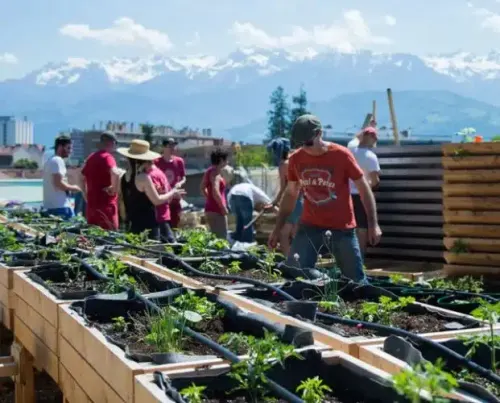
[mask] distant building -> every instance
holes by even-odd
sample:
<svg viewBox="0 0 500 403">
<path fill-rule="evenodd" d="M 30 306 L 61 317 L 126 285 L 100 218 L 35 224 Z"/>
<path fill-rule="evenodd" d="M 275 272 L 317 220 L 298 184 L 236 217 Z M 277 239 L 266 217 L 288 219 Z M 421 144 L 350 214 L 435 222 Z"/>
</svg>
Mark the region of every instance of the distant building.
<svg viewBox="0 0 500 403">
<path fill-rule="evenodd" d="M 196 147 L 208 146 L 209 147 L 218 147 L 231 144 L 222 138 L 218 138 L 202 136 L 198 133 L 195 135 L 189 135 L 171 134 L 175 131 L 165 130 L 153 133 L 153 148 L 160 152 L 162 141 L 167 138 L 173 138 L 178 141 L 179 154 L 182 154 L 186 150 Z M 103 130 L 78 131 L 74 130 L 70 134 L 73 144 L 73 152 L 71 158 L 72 162 L 81 163 L 88 155 L 97 150 Z M 142 139 L 144 135 L 139 132 L 132 132 L 114 131 L 118 141 L 117 147 L 127 147 L 133 139 Z M 123 161 L 123 157 L 117 156 L 117 159 Z"/>
<path fill-rule="evenodd" d="M 18 145 L 14 146 L 0 147 L 0 167 L 7 168 L 12 166 L 16 162 L 23 159 L 36 162 L 39 168 L 41 168 L 45 161 L 45 147 L 40 145 L 36 145 L 32 144 L 30 145 L 24 144 L 26 145 Z"/>
<path fill-rule="evenodd" d="M 0 116 L 0 146 L 14 146 L 20 144 L 27 144 L 29 145 L 34 143 L 34 126 L 32 121 L 28 121 L 26 117 L 22 120 L 16 118 L 12 116 Z"/>
</svg>

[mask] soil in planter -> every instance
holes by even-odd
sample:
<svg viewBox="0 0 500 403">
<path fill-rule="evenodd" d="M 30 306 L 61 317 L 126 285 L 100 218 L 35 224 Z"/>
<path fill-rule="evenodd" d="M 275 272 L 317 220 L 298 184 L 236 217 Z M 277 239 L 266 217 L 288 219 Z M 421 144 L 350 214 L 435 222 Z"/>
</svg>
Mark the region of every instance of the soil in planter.
<svg viewBox="0 0 500 403">
<path fill-rule="evenodd" d="M 54 290 L 61 293 L 77 292 L 84 291 L 96 291 L 101 292 L 105 291 L 106 287 L 109 283 L 101 280 L 90 281 L 86 280 L 78 279 L 74 279 L 69 282 L 56 282 L 44 281 L 50 285 L 50 287 Z"/>
<path fill-rule="evenodd" d="M 466 382 L 474 383 L 482 387 L 487 390 L 491 393 L 496 396 L 500 396 L 500 386 L 493 383 L 485 379 L 474 373 L 471 373 L 465 369 L 459 372 L 456 372 L 453 374 L 458 380 Z M 497 371 L 497 374 L 500 375 L 500 371 Z"/>
<path fill-rule="evenodd" d="M 254 269 L 252 270 L 246 270 L 242 271 L 237 274 L 232 274 L 235 276 L 252 279 L 262 281 L 266 283 L 274 283 L 279 282 L 284 280 L 281 278 L 277 278 L 269 274 L 263 270 Z M 230 280 L 223 280 L 215 279 L 200 277 L 195 277 L 196 279 L 205 284 L 210 286 L 223 285 L 227 286 L 237 284 L 237 282 Z M 219 273 L 224 275 L 227 273 Z"/>
<path fill-rule="evenodd" d="M 40 403 L 63 403 L 63 397 L 62 393 L 55 382 L 44 372 L 39 372 L 35 370 L 35 402 Z M 13 381 L 4 379 L 4 382 L 0 383 L 0 403 L 15 403 L 15 385 Z"/>
<path fill-rule="evenodd" d="M 431 312 L 420 314 L 411 313 L 404 311 L 392 313 L 391 318 L 393 327 L 420 334 L 438 332 L 449 330 L 446 326 L 450 321 Z M 328 325 L 327 320 L 320 319 L 316 319 L 316 324 L 325 327 L 334 332 L 339 334 L 344 337 L 355 337 L 359 336 L 370 337 L 378 337 L 379 335 L 373 330 L 339 324 Z M 363 303 L 368 301 L 362 300 L 355 301 L 344 301 L 347 308 L 359 312 Z M 336 315 L 336 312 L 328 312 L 319 306 L 317 311 L 329 314 Z M 277 304 L 280 310 L 284 310 L 284 303 Z"/>
</svg>

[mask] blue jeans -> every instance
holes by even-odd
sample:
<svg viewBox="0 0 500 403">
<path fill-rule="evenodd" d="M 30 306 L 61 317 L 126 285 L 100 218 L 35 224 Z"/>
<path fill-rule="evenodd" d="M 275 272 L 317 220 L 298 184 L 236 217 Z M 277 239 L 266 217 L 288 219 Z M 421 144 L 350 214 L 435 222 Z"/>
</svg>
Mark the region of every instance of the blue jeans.
<svg viewBox="0 0 500 403">
<path fill-rule="evenodd" d="M 246 229 L 243 227 L 248 224 L 253 218 L 253 204 L 251 199 L 245 196 L 237 195 L 233 195 L 230 200 L 230 207 L 231 211 L 236 217 L 236 230 L 233 235 L 233 239 L 237 241 L 249 243 L 254 242 L 254 230 L 253 225 Z"/>
<path fill-rule="evenodd" d="M 366 282 L 366 278 L 363 269 L 363 261 L 357 237 L 354 229 L 342 230 L 330 230 L 323 228 L 302 224 L 300 224 L 296 235 L 292 242 L 291 248 L 286 263 L 289 266 L 300 268 L 314 268 L 320 253 L 330 253 L 335 257 L 336 263 L 343 275 L 357 282 Z M 298 261 L 294 258 L 295 253 L 299 255 Z M 332 235 L 325 235 L 328 230 Z"/>
<path fill-rule="evenodd" d="M 64 207 L 62 208 L 48 209 L 45 211 L 47 215 L 52 215 L 61 217 L 65 219 L 69 219 L 75 216 L 73 209 L 70 207 Z"/>
</svg>

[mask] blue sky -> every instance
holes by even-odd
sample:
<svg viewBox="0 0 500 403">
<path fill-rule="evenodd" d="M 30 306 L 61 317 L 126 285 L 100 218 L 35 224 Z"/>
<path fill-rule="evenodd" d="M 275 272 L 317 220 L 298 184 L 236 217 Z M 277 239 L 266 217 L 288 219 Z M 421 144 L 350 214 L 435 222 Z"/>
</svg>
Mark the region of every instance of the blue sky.
<svg viewBox="0 0 500 403">
<path fill-rule="evenodd" d="M 105 59 L 115 56 L 142 56 L 154 53 L 176 55 L 207 54 L 223 57 L 240 46 L 260 46 L 270 48 L 285 48 L 296 51 L 339 49 L 348 50 L 364 48 L 382 52 L 411 52 L 419 55 L 460 50 L 485 53 L 495 48 L 500 40 L 500 0 L 358 0 L 29 0 L 0 0 L 2 19 L 0 26 L 0 79 L 20 77 L 49 63 L 63 61 L 70 57 L 93 59 Z"/>
</svg>

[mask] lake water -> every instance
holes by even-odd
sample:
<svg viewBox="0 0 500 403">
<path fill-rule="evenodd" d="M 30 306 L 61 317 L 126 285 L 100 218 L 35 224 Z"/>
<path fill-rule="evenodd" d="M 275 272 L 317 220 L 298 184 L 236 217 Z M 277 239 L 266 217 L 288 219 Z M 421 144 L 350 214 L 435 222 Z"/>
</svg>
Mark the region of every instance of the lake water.
<svg viewBox="0 0 500 403">
<path fill-rule="evenodd" d="M 13 200 L 25 202 L 32 204 L 40 203 L 43 199 L 43 187 L 41 179 L 24 179 L 20 180 L 16 179 L 10 180 L 0 180 L 0 200 Z"/>
</svg>

